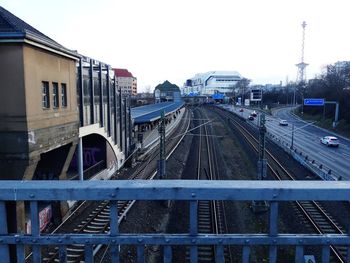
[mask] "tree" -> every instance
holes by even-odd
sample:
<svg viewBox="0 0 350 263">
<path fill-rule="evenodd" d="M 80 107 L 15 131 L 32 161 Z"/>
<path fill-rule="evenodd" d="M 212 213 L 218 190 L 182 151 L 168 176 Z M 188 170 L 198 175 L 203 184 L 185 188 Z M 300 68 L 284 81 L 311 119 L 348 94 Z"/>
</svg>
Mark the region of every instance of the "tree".
<svg viewBox="0 0 350 263">
<path fill-rule="evenodd" d="M 243 95 L 242 96 L 242 103 L 244 103 L 245 95 L 247 89 L 251 81 L 252 80 L 245 78 L 243 78 L 239 80 L 236 84 L 236 89 L 240 90 L 239 91 L 239 94 Z"/>
</svg>

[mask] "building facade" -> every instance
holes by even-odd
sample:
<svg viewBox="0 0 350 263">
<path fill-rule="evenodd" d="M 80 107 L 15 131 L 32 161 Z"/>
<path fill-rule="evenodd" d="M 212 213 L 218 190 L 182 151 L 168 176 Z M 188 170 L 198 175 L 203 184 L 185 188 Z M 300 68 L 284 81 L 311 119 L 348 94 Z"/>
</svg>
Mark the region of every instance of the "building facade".
<svg viewBox="0 0 350 263">
<path fill-rule="evenodd" d="M 58 180 L 75 179 L 86 180 L 100 171 L 104 172 L 118 169 L 125 163 L 132 139 L 132 124 L 129 99 L 119 93 L 116 83 L 116 76 L 109 65 L 86 57 L 64 47 L 0 6 L 0 146 L 0 180 Z M 27 230 L 28 220 L 25 216 L 29 206 L 23 202 L 18 202 L 15 207 L 9 207 L 11 217 L 16 219 L 9 223 L 11 228 L 23 232 Z M 47 204 L 54 218 L 64 216 L 68 208 L 68 203 Z"/>
<path fill-rule="evenodd" d="M 114 72 L 116 76 L 117 86 L 123 95 L 127 95 L 134 96 L 137 94 L 137 78 L 133 76 L 131 72 L 130 72 L 126 69 L 114 68 Z"/>
<path fill-rule="evenodd" d="M 40 160 L 44 158 L 43 154 L 51 151 L 57 153 L 64 151 L 68 157 L 71 148 L 77 142 L 79 125 L 78 116 L 76 90 L 76 63 L 80 56 L 75 52 L 65 48 L 10 13 L 6 10 L 0 7 L 0 18 L 3 26 L 0 32 L 0 72 L 1 86 L 0 107 L 0 144 L 0 157 L 1 179 L 32 179 L 39 165 L 42 168 L 40 172 L 43 177 L 64 177 L 65 167 L 57 167 L 57 174 L 48 176 L 48 168 Z M 63 163 L 71 161 L 67 159 Z"/>
<path fill-rule="evenodd" d="M 170 101 L 180 101 L 181 99 L 181 94 L 180 89 L 177 85 L 173 84 L 168 81 L 165 81 L 165 82 L 156 86 L 154 91 L 155 103 L 165 102 Z"/>
<path fill-rule="evenodd" d="M 241 75 L 235 71 L 212 71 L 205 73 L 200 73 L 196 74 L 193 78 L 187 80 L 184 85 L 182 89 L 182 94 L 186 96 L 187 95 L 212 95 L 216 93 L 222 93 L 224 94 L 233 92 L 233 88 L 234 89 L 237 82 L 242 79 Z"/>
</svg>

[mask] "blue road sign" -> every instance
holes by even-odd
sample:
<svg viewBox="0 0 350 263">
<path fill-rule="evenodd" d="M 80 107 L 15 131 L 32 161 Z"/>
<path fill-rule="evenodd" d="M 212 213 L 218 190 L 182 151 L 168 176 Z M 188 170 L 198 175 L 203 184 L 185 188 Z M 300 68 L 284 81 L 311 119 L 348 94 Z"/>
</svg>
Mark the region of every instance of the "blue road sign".
<svg viewBox="0 0 350 263">
<path fill-rule="evenodd" d="M 307 106 L 324 106 L 325 102 L 325 100 L 323 99 L 317 99 L 307 98 L 309 99 L 304 99 L 304 105 Z"/>
<path fill-rule="evenodd" d="M 214 94 L 213 93 L 212 97 L 215 101 L 215 99 L 219 100 L 222 99 L 220 100 L 224 99 L 224 94 L 218 93 Z"/>
</svg>

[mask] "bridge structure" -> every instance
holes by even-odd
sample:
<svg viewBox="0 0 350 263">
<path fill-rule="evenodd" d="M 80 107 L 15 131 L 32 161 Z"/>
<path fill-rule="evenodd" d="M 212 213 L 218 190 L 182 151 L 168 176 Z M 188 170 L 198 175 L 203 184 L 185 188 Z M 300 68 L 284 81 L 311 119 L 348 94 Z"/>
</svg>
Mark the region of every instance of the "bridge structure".
<svg viewBox="0 0 350 263">
<path fill-rule="evenodd" d="M 336 234 L 278 233 L 278 208 L 280 202 L 300 200 L 333 201 L 347 201 L 350 194 L 350 183 L 343 181 L 334 182 L 316 181 L 209 181 L 177 180 L 126 180 L 104 181 L 97 183 L 93 181 L 76 182 L 72 181 L 40 181 L 36 182 L 28 181 L 19 184 L 15 181 L 3 181 L 0 187 L 0 255 L 4 262 L 18 262 L 24 262 L 25 249 L 26 245 L 32 248 L 32 262 L 41 262 L 41 247 L 49 245 L 58 246 L 60 262 L 66 262 L 67 246 L 71 244 L 82 244 L 85 248 L 85 262 L 93 262 L 94 249 L 100 244 L 110 246 L 112 262 L 120 262 L 118 245 L 131 245 L 136 247 L 137 255 L 137 262 L 145 262 L 145 245 L 159 245 L 163 250 L 164 262 L 172 262 L 172 252 L 174 246 L 188 246 L 190 250 L 190 262 L 198 262 L 198 246 L 203 245 L 213 245 L 216 249 L 216 262 L 224 262 L 224 246 L 234 245 L 241 248 L 242 254 L 234 256 L 241 262 L 250 262 L 251 248 L 263 246 L 268 248 L 268 262 L 277 262 L 278 248 L 285 246 L 293 247 L 295 262 L 304 262 L 304 251 L 306 246 L 315 246 L 320 247 L 322 262 L 330 262 L 334 246 L 347 246 L 347 254 L 350 255 L 350 233 Z M 39 230 L 38 202 L 45 199 L 58 201 L 69 200 L 110 200 L 110 232 L 103 234 L 76 234 L 72 233 L 56 234 L 41 234 Z M 118 215 L 118 204 L 119 200 L 166 200 L 185 201 L 189 202 L 189 226 L 188 233 L 179 234 L 161 233 L 124 233 L 119 232 Z M 211 234 L 198 232 L 198 200 L 257 201 L 267 201 L 269 205 L 269 226 L 266 233 L 239 233 Z M 31 217 L 31 231 L 29 235 L 24 235 L 20 233 L 9 233 L 6 220 L 6 202 L 16 202 L 21 201 L 29 201 Z M 9 247 L 14 245 L 16 253 L 11 255 Z M 349 262 L 349 257 L 343 261 Z"/>
</svg>

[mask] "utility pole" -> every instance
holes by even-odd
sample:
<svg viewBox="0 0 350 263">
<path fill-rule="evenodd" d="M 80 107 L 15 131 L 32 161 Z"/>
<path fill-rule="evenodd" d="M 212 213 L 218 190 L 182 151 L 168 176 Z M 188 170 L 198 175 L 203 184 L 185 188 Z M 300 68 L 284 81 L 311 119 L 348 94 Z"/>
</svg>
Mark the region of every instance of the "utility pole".
<svg viewBox="0 0 350 263">
<path fill-rule="evenodd" d="M 265 158 L 265 136 L 266 132 L 265 119 L 265 115 L 263 112 L 260 116 L 259 133 L 259 159 L 257 165 L 257 179 L 259 180 L 263 180 L 267 175 L 267 161 Z M 266 212 L 268 209 L 268 203 L 265 201 L 252 201 L 252 207 L 253 211 L 257 213 L 260 212 Z"/>
<path fill-rule="evenodd" d="M 265 119 L 265 115 L 263 112 L 260 117 L 259 134 L 259 151 L 258 170 L 258 180 L 264 180 L 262 179 L 266 177 L 266 172 L 267 162 L 265 158 L 265 136 L 266 132 Z"/>
<path fill-rule="evenodd" d="M 165 124 L 164 111 L 162 111 L 161 114 L 161 118 L 160 123 L 158 127 L 158 131 L 160 136 L 160 148 L 158 164 L 157 169 L 158 179 L 164 179 L 166 176 L 165 172 L 166 168 L 165 151 Z"/>
</svg>

